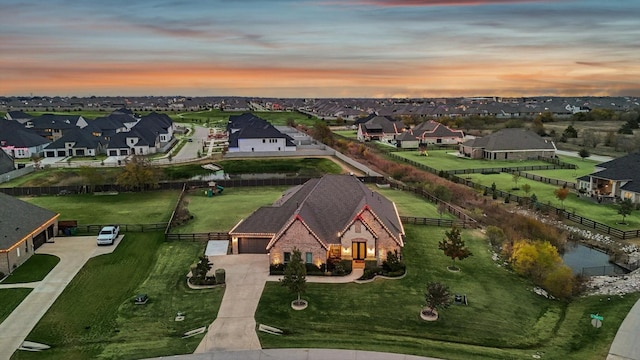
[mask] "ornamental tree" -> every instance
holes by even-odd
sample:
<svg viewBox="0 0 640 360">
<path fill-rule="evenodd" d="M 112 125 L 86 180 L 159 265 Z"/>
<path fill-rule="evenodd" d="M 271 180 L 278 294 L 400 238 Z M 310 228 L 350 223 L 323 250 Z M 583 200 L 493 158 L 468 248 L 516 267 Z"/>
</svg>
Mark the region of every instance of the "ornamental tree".
<svg viewBox="0 0 640 360">
<path fill-rule="evenodd" d="M 467 248 L 464 242 L 461 237 L 460 230 L 454 225 L 449 232 L 445 232 L 446 238 L 439 242 L 438 246 L 440 250 L 443 250 L 444 254 L 452 259 L 453 263 L 451 267 L 448 267 L 452 270 L 459 270 L 455 265 L 455 259 L 462 260 L 472 255 L 471 251 Z"/>
</svg>

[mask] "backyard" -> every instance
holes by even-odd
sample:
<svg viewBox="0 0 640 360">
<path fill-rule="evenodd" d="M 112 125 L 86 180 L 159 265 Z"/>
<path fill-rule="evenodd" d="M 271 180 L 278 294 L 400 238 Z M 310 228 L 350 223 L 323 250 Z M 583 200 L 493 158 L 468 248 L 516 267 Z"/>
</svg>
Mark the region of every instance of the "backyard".
<svg viewBox="0 0 640 360">
<path fill-rule="evenodd" d="M 545 166 L 550 164 L 541 160 L 511 161 L 497 160 L 472 159 L 455 156 L 459 153 L 455 150 L 427 150 L 428 156 L 421 156 L 417 149 L 412 151 L 402 151 L 392 153 L 400 157 L 414 161 L 433 168 L 439 170 L 447 171 L 451 170 L 470 169 L 493 168 L 531 166 Z"/>
<path fill-rule="evenodd" d="M 259 332 L 262 348 L 308 347 L 353 349 L 394 352 L 451 359 L 498 359 L 531 358 L 536 354 L 548 359 L 603 359 L 622 320 L 638 298 L 638 294 L 614 297 L 603 308 L 602 297 L 580 298 L 569 304 L 546 299 L 533 293 L 531 284 L 508 270 L 495 264 L 485 242 L 475 232 L 463 231 L 463 236 L 474 255 L 456 264 L 463 270 L 456 274 L 447 270 L 452 261 L 437 248 L 447 229 L 410 225 L 406 225 L 407 241 L 403 252 L 408 274 L 401 280 L 379 280 L 365 284 L 309 284 L 303 298 L 309 301 L 309 307 L 303 311 L 292 310 L 289 303 L 295 296 L 277 283 L 267 283 L 256 314 L 256 322 L 280 328 L 286 332 L 282 337 Z M 455 305 L 440 312 L 440 319 L 435 322 L 423 322 L 418 314 L 424 303 L 425 284 L 431 281 L 440 281 L 451 288 L 452 293 L 466 294 L 469 306 Z M 595 329 L 589 325 L 589 314 L 598 312 L 608 320 L 606 327 Z"/>
<path fill-rule="evenodd" d="M 539 202 L 544 204 L 548 204 L 558 208 L 563 208 L 568 211 L 592 220 L 597 221 L 618 229 L 626 231 L 640 228 L 640 211 L 634 211 L 625 219 L 626 225 L 619 224 L 623 218 L 618 214 L 618 205 L 614 204 L 610 204 L 598 203 L 586 195 L 579 196 L 575 191 L 571 191 L 563 203 L 557 199 L 554 192 L 561 187 L 527 179 L 521 177 L 518 181 L 517 186 L 520 190 L 512 190 L 515 186 L 512 175 L 507 173 L 491 174 L 477 174 L 466 174 L 462 177 L 485 186 L 490 186 L 494 182 L 498 190 L 506 191 L 519 196 L 529 196 L 535 194 Z M 528 195 L 523 190 L 523 184 L 527 184 L 531 187 Z"/>
</svg>

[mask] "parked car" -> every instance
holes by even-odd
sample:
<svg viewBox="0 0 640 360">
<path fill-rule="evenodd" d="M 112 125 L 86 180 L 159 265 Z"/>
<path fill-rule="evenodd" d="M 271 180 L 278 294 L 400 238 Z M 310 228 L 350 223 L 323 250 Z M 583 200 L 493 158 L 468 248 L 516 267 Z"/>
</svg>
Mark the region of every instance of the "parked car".
<svg viewBox="0 0 640 360">
<path fill-rule="evenodd" d="M 119 225 L 112 225 L 103 227 L 98 235 L 97 240 L 97 245 L 112 245 L 118 237 L 119 233 Z"/>
</svg>

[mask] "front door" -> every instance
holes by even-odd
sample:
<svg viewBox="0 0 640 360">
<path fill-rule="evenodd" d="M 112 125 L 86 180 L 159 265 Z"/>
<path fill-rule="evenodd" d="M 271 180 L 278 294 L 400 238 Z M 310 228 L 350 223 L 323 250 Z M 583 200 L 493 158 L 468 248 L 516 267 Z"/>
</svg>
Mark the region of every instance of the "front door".
<svg viewBox="0 0 640 360">
<path fill-rule="evenodd" d="M 352 259 L 355 260 L 364 260 L 366 256 L 366 243 L 364 242 L 353 242 L 352 245 Z"/>
</svg>

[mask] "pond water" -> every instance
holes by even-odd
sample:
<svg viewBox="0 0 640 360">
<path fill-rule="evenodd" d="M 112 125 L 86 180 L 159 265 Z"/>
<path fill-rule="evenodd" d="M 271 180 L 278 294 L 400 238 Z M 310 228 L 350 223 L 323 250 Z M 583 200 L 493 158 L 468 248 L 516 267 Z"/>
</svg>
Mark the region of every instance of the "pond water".
<svg viewBox="0 0 640 360">
<path fill-rule="evenodd" d="M 601 250 L 591 248 L 576 242 L 568 242 L 566 247 L 565 252 L 562 256 L 564 263 L 572 269 L 575 275 L 576 274 L 584 273 L 586 275 L 610 275 L 616 273 L 620 273 L 621 268 L 609 262 L 609 255 Z"/>
</svg>

